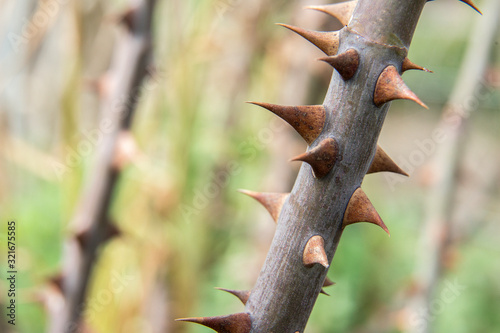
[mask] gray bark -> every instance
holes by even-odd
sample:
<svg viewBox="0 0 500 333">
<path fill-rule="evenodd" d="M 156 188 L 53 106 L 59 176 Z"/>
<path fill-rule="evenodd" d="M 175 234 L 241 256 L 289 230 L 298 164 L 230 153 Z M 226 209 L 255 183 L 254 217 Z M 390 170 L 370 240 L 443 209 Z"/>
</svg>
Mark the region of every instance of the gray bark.
<svg viewBox="0 0 500 333">
<path fill-rule="evenodd" d="M 289 198 L 282 209 L 272 244 L 256 284 L 246 305 L 246 310 L 252 318 L 252 332 L 303 332 L 328 270 L 319 264 L 307 269 L 302 262 L 302 255 L 307 242 L 314 234 L 324 237 L 328 261 L 332 261 L 342 233 L 342 224 L 344 212 L 353 193 L 361 184 L 374 156 L 380 131 L 390 103 L 377 108 L 373 102 L 373 94 L 378 77 L 385 67 L 393 65 L 400 70 L 425 0 L 360 0 L 349 25 L 341 30 L 339 54 L 351 48 L 357 49 L 360 56 L 360 66 L 352 79 L 345 82 L 335 70 L 323 105 L 327 112 L 325 125 L 322 133 L 308 149 L 313 148 L 325 138 L 334 138 L 338 143 L 339 155 L 333 168 L 326 177 L 320 179 L 314 178 L 309 165 L 303 164 Z"/>
</svg>

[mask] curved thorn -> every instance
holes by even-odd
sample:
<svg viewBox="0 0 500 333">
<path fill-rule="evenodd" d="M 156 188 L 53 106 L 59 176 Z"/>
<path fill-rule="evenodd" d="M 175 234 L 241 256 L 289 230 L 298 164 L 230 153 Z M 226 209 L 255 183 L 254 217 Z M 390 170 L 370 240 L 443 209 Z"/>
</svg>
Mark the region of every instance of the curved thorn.
<svg viewBox="0 0 500 333">
<path fill-rule="evenodd" d="M 326 296 L 330 296 L 330 294 L 326 293 L 323 288 L 322 290 L 321 288 L 320 293 L 326 295 Z"/>
<path fill-rule="evenodd" d="M 367 173 L 367 174 L 381 172 L 391 172 L 400 174 L 409 177 L 408 173 L 407 173 L 398 166 L 387 154 L 380 146 L 377 146 L 375 155 L 371 165 Z"/>
<path fill-rule="evenodd" d="M 408 70 L 419 70 L 431 73 L 433 73 L 434 72 L 430 70 L 421 66 L 417 65 L 411 61 L 406 57 L 405 57 L 402 64 L 402 72 L 404 72 Z"/>
<path fill-rule="evenodd" d="M 480 14 L 482 15 L 482 13 L 474 3 L 470 0 L 458 0 L 468 5 Z M 432 1 L 434 0 L 427 0 L 427 2 Z"/>
<path fill-rule="evenodd" d="M 176 319 L 176 321 L 182 321 L 191 322 L 206 326 L 220 333 L 246 333 L 250 332 L 251 326 L 251 321 L 250 317 L 248 313 L 235 313 L 237 314 L 226 315 L 228 316 L 206 317 L 202 317 L 184 318 Z"/>
<path fill-rule="evenodd" d="M 306 8 L 315 10 L 323 12 L 339 20 L 342 25 L 346 26 L 349 22 L 352 16 L 354 10 L 357 4 L 357 1 L 349 1 L 333 4 L 328 5 L 312 6 L 307 6 Z"/>
<path fill-rule="evenodd" d="M 344 80 L 348 80 L 353 77 L 357 70 L 359 66 L 359 55 L 357 51 L 353 49 L 350 49 L 342 53 L 334 56 L 325 57 L 317 59 L 328 63 L 337 70 L 337 72 L 341 75 Z"/>
<path fill-rule="evenodd" d="M 302 161 L 308 163 L 312 167 L 315 177 L 321 178 L 327 175 L 333 167 L 337 158 L 338 152 L 338 146 L 336 141 L 332 138 L 328 138 L 321 141 L 317 146 L 301 155 L 295 157 L 290 161 Z"/>
<path fill-rule="evenodd" d="M 480 14 L 482 15 L 482 13 L 478 8 L 473 2 L 474 1 L 468 0 L 459 0 L 462 2 L 468 5 Z"/>
<path fill-rule="evenodd" d="M 241 189 L 238 190 L 238 191 L 249 196 L 253 198 L 262 204 L 270 214 L 276 224 L 278 221 L 279 215 L 285 202 L 288 197 L 290 193 L 283 193 L 261 192 L 257 192 Z"/>
<path fill-rule="evenodd" d="M 390 65 L 383 70 L 378 79 L 376 85 L 374 93 L 374 104 L 378 107 L 382 106 L 383 104 L 396 99 L 406 99 L 414 101 L 420 105 L 428 109 L 428 108 L 406 85 L 395 67 Z"/>
<path fill-rule="evenodd" d="M 216 287 L 215 289 L 224 291 L 229 293 L 235 296 L 245 305 L 246 305 L 246 301 L 247 302 L 251 292 L 250 290 L 235 290 L 220 288 Z"/>
<path fill-rule="evenodd" d="M 276 24 L 286 28 L 298 34 L 313 44 L 329 56 L 334 55 L 337 53 L 339 45 L 339 32 L 335 31 L 327 32 L 322 32 L 309 30 L 285 24 L 278 23 Z"/>
<path fill-rule="evenodd" d="M 361 188 L 357 188 L 350 200 L 345 211 L 343 221 L 343 225 L 344 229 L 347 225 L 360 222 L 365 222 L 372 223 L 379 226 L 390 236 L 390 234 L 387 227 L 384 223 L 374 207 L 364 192 Z"/>
<path fill-rule="evenodd" d="M 255 102 L 247 102 L 262 107 L 272 112 L 287 122 L 300 134 L 309 145 L 319 136 L 324 126 L 326 112 L 323 105 L 299 106 L 285 106 L 267 103 Z"/>
<path fill-rule="evenodd" d="M 317 235 L 310 238 L 307 243 L 304 250 L 303 255 L 303 263 L 307 268 L 311 267 L 315 264 L 320 264 L 326 268 L 330 267 L 329 266 L 328 259 L 324 247 L 324 241 L 323 237 Z"/>
</svg>

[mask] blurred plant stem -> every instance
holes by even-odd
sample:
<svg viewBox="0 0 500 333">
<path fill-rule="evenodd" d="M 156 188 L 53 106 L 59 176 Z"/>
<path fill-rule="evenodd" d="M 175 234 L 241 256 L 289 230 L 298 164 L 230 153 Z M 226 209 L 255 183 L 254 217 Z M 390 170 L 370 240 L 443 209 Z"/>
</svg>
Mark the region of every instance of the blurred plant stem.
<svg viewBox="0 0 500 333">
<path fill-rule="evenodd" d="M 117 44 L 109 73 L 104 82 L 106 87 L 102 103 L 102 118 L 95 132 L 103 140 L 96 146 L 96 160 L 75 213 L 70 224 L 71 234 L 65 245 L 62 279 L 62 289 L 66 304 L 58 315 L 53 318 L 51 326 L 54 333 L 65 333 L 84 329 L 87 323 L 81 318 L 83 311 L 89 310 L 84 306 L 88 301 L 88 287 L 98 257 L 97 250 L 113 236 L 120 234 L 111 220 L 109 212 L 115 187 L 120 173 L 127 161 L 123 154 L 124 135 L 130 130 L 133 114 L 137 105 L 138 95 L 151 55 L 151 40 L 150 31 L 153 9 L 155 4 L 155 0 L 145 0 L 137 4 L 132 2 L 129 9 L 122 18 L 123 32 Z"/>
<path fill-rule="evenodd" d="M 433 160 L 430 164 L 429 177 L 427 192 L 427 203 L 425 207 L 425 220 L 420 237 L 420 245 L 416 252 L 418 259 L 414 274 L 414 290 L 411 297 L 407 302 L 406 316 L 408 321 L 405 325 L 407 332 L 432 333 L 432 320 L 437 314 L 433 313 L 433 302 L 438 296 L 436 291 L 443 276 L 448 269 L 453 266 L 453 259 L 452 255 L 458 245 L 453 239 L 462 232 L 456 222 L 454 211 L 459 209 L 457 198 L 457 189 L 461 186 L 459 174 L 460 165 L 463 161 L 469 136 L 467 129 L 470 119 L 484 97 L 484 76 L 491 54 L 493 43 L 497 35 L 500 19 L 500 3 L 496 0 L 488 0 L 483 7 L 484 16 L 476 16 L 476 24 L 470 35 L 468 46 L 455 86 L 449 100 L 444 108 L 441 122 L 439 126 L 443 140 L 437 147 Z M 481 207 L 467 205 L 472 210 L 477 210 Z"/>
</svg>

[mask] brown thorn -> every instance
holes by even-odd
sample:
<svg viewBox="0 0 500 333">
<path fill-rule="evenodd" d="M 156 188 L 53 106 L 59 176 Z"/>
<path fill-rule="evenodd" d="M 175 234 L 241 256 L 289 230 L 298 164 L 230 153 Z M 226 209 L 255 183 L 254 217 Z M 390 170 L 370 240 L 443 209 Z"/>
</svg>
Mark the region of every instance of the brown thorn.
<svg viewBox="0 0 500 333">
<path fill-rule="evenodd" d="M 264 108 L 272 112 L 287 122 L 300 134 L 309 145 L 319 136 L 323 128 L 325 121 L 325 116 L 326 112 L 323 105 L 299 106 L 285 106 L 267 103 L 255 102 L 247 102 Z"/>
<path fill-rule="evenodd" d="M 121 230 L 117 227 L 115 223 L 109 222 L 108 221 L 106 228 L 103 241 L 108 241 L 112 239 L 113 238 L 120 236 L 122 234 Z M 85 248 L 87 245 L 89 240 L 90 234 L 90 230 L 86 230 L 78 232 L 75 234 L 75 238 L 77 242 L 81 248 Z"/>
<path fill-rule="evenodd" d="M 378 107 L 382 106 L 383 104 L 396 99 L 406 99 L 411 100 L 428 109 L 428 108 L 408 87 L 404 82 L 397 70 L 393 65 L 389 65 L 381 73 L 377 81 L 374 93 L 374 104 Z"/>
<path fill-rule="evenodd" d="M 411 61 L 406 57 L 405 57 L 402 64 L 402 72 L 404 72 L 408 70 L 419 70 L 431 73 L 433 73 L 434 72 L 430 70 L 421 66 L 417 65 Z"/>
<path fill-rule="evenodd" d="M 387 227 L 384 223 L 374 207 L 364 192 L 361 188 L 357 188 L 350 200 L 345 211 L 343 221 L 343 226 L 344 228 L 348 225 L 360 222 L 365 222 L 372 223 L 379 226 L 390 236 L 390 234 Z"/>
<path fill-rule="evenodd" d="M 122 231 L 119 229 L 115 223 L 108 223 L 108 227 L 107 228 L 105 237 L 105 241 L 108 241 L 116 237 L 120 237 L 122 235 Z"/>
<path fill-rule="evenodd" d="M 245 305 L 248 300 L 249 296 L 250 298 L 251 291 L 249 290 L 235 290 L 220 288 L 216 287 L 215 289 L 224 291 L 229 293 L 235 296 Z"/>
<path fill-rule="evenodd" d="M 284 27 L 302 36 L 321 50 L 326 54 L 330 56 L 334 55 L 337 53 L 339 45 L 339 32 L 336 31 L 326 32 L 313 31 L 285 24 L 278 23 L 276 24 Z"/>
<path fill-rule="evenodd" d="M 380 146 L 377 146 L 375 155 L 371 165 L 367 173 L 367 174 L 381 172 L 391 172 L 400 174 L 409 177 L 409 175 L 396 164 L 387 154 Z"/>
<path fill-rule="evenodd" d="M 348 80 L 353 77 L 357 70 L 359 66 L 359 55 L 357 51 L 353 49 L 350 49 L 342 53 L 334 56 L 325 57 L 317 59 L 328 63 L 337 70 L 337 72 L 341 75 L 344 80 Z"/>
<path fill-rule="evenodd" d="M 276 224 L 278 221 L 279 215 L 285 202 L 289 195 L 289 193 L 283 193 L 261 192 L 256 192 L 242 189 L 238 190 L 238 191 L 249 196 L 253 198 L 262 204 L 268 211 Z"/>
<path fill-rule="evenodd" d="M 126 9 L 122 14 L 118 16 L 118 22 L 124 24 L 126 28 L 130 31 L 132 31 L 134 27 L 134 17 L 136 14 L 138 9 L 134 7 L 133 7 Z"/>
<path fill-rule="evenodd" d="M 459 0 L 462 2 L 468 5 L 475 10 L 480 14 L 482 15 L 482 13 L 474 3 L 470 0 Z"/>
<path fill-rule="evenodd" d="M 327 268 L 329 267 L 328 260 L 324 247 L 324 240 L 322 236 L 317 235 L 310 238 L 307 243 L 304 250 L 303 255 L 303 263 L 307 268 L 311 267 L 315 264 L 320 264 Z"/>
<path fill-rule="evenodd" d="M 48 282 L 56 288 L 56 290 L 62 294 L 64 294 L 64 278 L 62 274 L 63 273 L 58 273 L 57 275 L 53 276 L 48 279 Z"/>
<path fill-rule="evenodd" d="M 328 287 L 336 284 L 336 283 L 332 281 L 327 277 L 326 276 L 323 284 L 323 287 Z"/>
<path fill-rule="evenodd" d="M 75 237 L 76 240 L 79 245 L 82 249 L 86 247 L 89 235 L 89 231 L 87 230 L 83 231 L 81 231 L 76 234 Z"/>
<path fill-rule="evenodd" d="M 330 294 L 326 293 L 323 288 L 322 290 L 321 288 L 320 293 L 326 295 L 326 296 L 330 296 Z"/>
<path fill-rule="evenodd" d="M 338 146 L 336 142 L 333 138 L 328 138 L 321 141 L 317 146 L 301 155 L 295 157 L 290 161 L 302 161 L 308 163 L 312 167 L 315 177 L 320 178 L 326 176 L 333 167 L 337 158 L 338 152 Z"/>
<path fill-rule="evenodd" d="M 206 326 L 220 333 L 246 333 L 250 332 L 251 326 L 251 321 L 249 313 L 235 313 L 237 314 L 226 315 L 228 316 L 206 317 L 202 317 L 184 318 L 176 319 L 176 321 L 182 321 L 191 322 Z"/>
<path fill-rule="evenodd" d="M 342 25 L 346 26 L 349 22 L 352 16 L 354 10 L 357 4 L 357 1 L 348 1 L 335 4 L 315 6 L 309 6 L 305 8 L 321 11 L 339 20 Z"/>
</svg>

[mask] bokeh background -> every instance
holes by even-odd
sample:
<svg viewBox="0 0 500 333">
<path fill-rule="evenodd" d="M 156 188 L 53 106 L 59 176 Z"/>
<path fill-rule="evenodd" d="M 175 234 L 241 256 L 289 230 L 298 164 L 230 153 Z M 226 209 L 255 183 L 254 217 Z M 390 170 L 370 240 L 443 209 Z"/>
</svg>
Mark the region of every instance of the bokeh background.
<svg viewBox="0 0 500 333">
<path fill-rule="evenodd" d="M 122 233 L 101 247 L 91 276 L 85 321 L 89 332 L 195 333 L 211 331 L 198 325 L 175 322 L 178 317 L 223 315 L 244 310 L 236 298 L 212 288 L 252 289 L 272 239 L 275 226 L 265 210 L 254 201 L 236 192 L 238 188 L 272 192 L 290 191 L 299 166 L 287 161 L 307 148 L 295 131 L 267 111 L 243 102 L 252 100 L 289 105 L 322 103 L 332 71 L 328 65 L 314 60 L 323 54 L 308 42 L 273 23 L 281 22 L 318 30 L 341 29 L 336 19 L 302 7 L 326 1 L 159 0 L 155 8 L 153 24 L 154 57 L 149 75 L 141 89 L 132 131 L 136 144 L 132 162 L 123 170 L 114 191 L 110 214 Z M 366 177 L 363 187 L 391 231 L 391 238 L 373 225 L 353 225 L 345 231 L 328 275 L 337 284 L 325 290 L 332 296 L 320 295 L 305 332 L 413 332 L 428 324 L 430 332 L 498 332 L 500 328 L 500 130 L 500 29 L 491 25 L 494 37 L 480 84 L 470 89 L 466 116 L 457 141 L 433 141 L 433 132 L 443 126 L 439 119 L 456 83 L 470 42 L 482 38 L 473 34 L 476 22 L 484 18 L 459 1 L 441 0 L 427 4 L 417 28 L 409 54 L 411 61 L 433 70 L 433 74 L 413 71 L 403 74 L 407 84 L 429 107 L 428 111 L 406 101 L 394 101 L 380 137 L 380 144 L 412 177 L 377 174 Z M 99 105 L 104 88 L 97 83 L 109 67 L 120 26 L 116 16 L 128 8 L 128 1 L 0 0 L 0 231 L 1 257 L 0 306 L 5 309 L 8 285 L 5 279 L 7 220 L 18 222 L 18 310 L 16 327 L 8 326 L 2 309 L 0 332 L 46 333 L 52 306 L 45 296 L 54 292 L 53 278 L 61 272 L 64 240 L 71 236 L 67 229 L 91 172 L 96 148 L 83 152 L 78 149 L 101 119 Z M 423 276 L 431 277 L 428 311 L 417 301 L 424 295 Z M 116 292 L 108 293 L 110 280 L 118 278 L 124 286 Z M 45 11 L 47 20 L 29 25 L 39 10 Z M 447 165 L 453 172 L 446 182 L 438 182 Z M 77 160 L 62 172 L 56 165 L 67 165 L 69 156 Z M 458 158 L 445 157 L 450 143 Z M 476 1 L 480 8 L 489 1 Z"/>
</svg>

